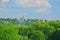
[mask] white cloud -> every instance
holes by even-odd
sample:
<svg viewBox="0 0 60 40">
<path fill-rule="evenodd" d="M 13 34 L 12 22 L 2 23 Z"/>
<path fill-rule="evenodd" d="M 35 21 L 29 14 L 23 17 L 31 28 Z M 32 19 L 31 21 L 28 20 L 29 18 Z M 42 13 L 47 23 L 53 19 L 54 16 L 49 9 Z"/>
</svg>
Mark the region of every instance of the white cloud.
<svg viewBox="0 0 60 40">
<path fill-rule="evenodd" d="M 33 12 L 39 12 L 37 13 L 42 12 L 47 12 L 50 7 L 51 9 L 51 6 L 49 2 L 47 1 L 49 0 L 15 0 L 15 3 L 18 4 L 23 7 L 38 7 L 40 8 Z"/>
<path fill-rule="evenodd" d="M 40 8 L 35 11 L 38 12 L 44 12 L 48 11 L 49 8 L 51 8 L 51 6 L 49 2 L 47 1 L 49 0 L 14 0 L 15 3 L 23 7 L 38 7 Z M 4 7 L 5 3 L 9 2 L 11 0 L 1 0 L 1 2 L 0 7 Z"/>
<path fill-rule="evenodd" d="M 41 5 L 45 5 L 47 7 L 51 7 L 51 6 L 48 1 L 49 0 L 15 0 L 15 4 L 16 3 L 24 7 L 40 7 Z"/>
<path fill-rule="evenodd" d="M 6 3 L 10 1 L 11 0 L 0 0 L 0 12 L 7 12 L 7 9 L 4 8 L 5 4 Z"/>
<path fill-rule="evenodd" d="M 10 1 L 8 0 L 0 0 L 0 13 L 7 13 L 8 10 L 4 8 L 5 4 L 6 3 Z"/>
<path fill-rule="evenodd" d="M 5 3 L 9 2 L 9 0 L 1 0 L 1 3 Z"/>
<path fill-rule="evenodd" d="M 11 0 L 0 0 L 0 7 L 4 7 L 6 3 L 7 3 Z"/>
</svg>

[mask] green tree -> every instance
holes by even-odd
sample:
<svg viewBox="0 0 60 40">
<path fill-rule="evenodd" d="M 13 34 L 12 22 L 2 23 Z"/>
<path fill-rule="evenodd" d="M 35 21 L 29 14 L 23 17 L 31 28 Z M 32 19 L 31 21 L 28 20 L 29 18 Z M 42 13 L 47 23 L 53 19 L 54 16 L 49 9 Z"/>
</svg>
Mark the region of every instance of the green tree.
<svg viewBox="0 0 60 40">
<path fill-rule="evenodd" d="M 1 24 L 0 29 L 0 40 L 19 40 L 18 32 L 16 28 L 15 30 L 12 26 L 11 28 L 10 25 L 4 25 L 3 23 L 3 27 Z"/>
</svg>

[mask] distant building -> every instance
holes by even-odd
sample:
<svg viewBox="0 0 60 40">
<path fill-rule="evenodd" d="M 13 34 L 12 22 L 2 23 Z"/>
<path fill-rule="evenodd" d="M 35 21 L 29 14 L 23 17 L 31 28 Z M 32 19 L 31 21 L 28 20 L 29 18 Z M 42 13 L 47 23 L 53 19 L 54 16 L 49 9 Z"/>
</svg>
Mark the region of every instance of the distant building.
<svg viewBox="0 0 60 40">
<path fill-rule="evenodd" d="M 24 16 L 20 19 L 20 22 L 24 22 L 25 21 Z"/>
<path fill-rule="evenodd" d="M 4 23 L 9 24 L 9 21 L 4 21 Z"/>
</svg>

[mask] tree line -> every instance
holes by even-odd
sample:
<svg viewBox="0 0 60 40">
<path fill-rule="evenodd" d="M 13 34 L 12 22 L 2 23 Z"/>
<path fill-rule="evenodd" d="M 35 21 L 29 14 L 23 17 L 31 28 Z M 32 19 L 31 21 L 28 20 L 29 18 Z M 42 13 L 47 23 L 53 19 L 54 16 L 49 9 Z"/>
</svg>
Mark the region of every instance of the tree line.
<svg viewBox="0 0 60 40">
<path fill-rule="evenodd" d="M 44 21 L 44 22 L 43 21 L 35 21 L 30 23 L 30 22 L 26 22 L 26 25 L 20 26 L 20 25 L 16 25 L 17 24 L 9 23 L 9 24 L 6 24 L 6 23 L 0 23 L 0 40 L 60 40 L 60 21 L 50 20 L 50 21 Z M 1 21 L 1 20 L 0 20 Z M 15 21 L 14 21 L 15 22 Z M 29 24 L 28 24 L 29 23 Z"/>
</svg>

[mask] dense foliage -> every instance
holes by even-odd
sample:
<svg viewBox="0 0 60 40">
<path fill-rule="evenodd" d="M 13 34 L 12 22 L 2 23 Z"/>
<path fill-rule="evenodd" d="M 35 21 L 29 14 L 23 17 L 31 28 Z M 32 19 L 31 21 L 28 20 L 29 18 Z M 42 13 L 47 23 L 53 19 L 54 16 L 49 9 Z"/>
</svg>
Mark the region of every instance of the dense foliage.
<svg viewBox="0 0 60 40">
<path fill-rule="evenodd" d="M 2 18 L 0 21 L 0 40 L 60 40 L 60 21 L 46 21 L 48 20 L 42 21 L 38 21 L 30 22 L 32 21 L 28 22 L 27 21 L 23 23 L 25 25 L 22 26 L 18 25 L 17 26 L 18 22 L 15 18 L 14 21 L 10 21 L 10 23 L 5 23 L 1 20 L 3 20 Z M 9 18 L 9 20 L 10 20 L 10 19 Z M 16 22 L 17 22 L 17 23 L 16 24 Z"/>
<path fill-rule="evenodd" d="M 16 30 L 14 26 L 13 28 L 13 25 L 1 24 L 0 25 L 0 40 L 19 40 L 19 37 L 17 29 Z M 16 27 L 17 27 L 17 26 L 16 25 Z"/>
</svg>

